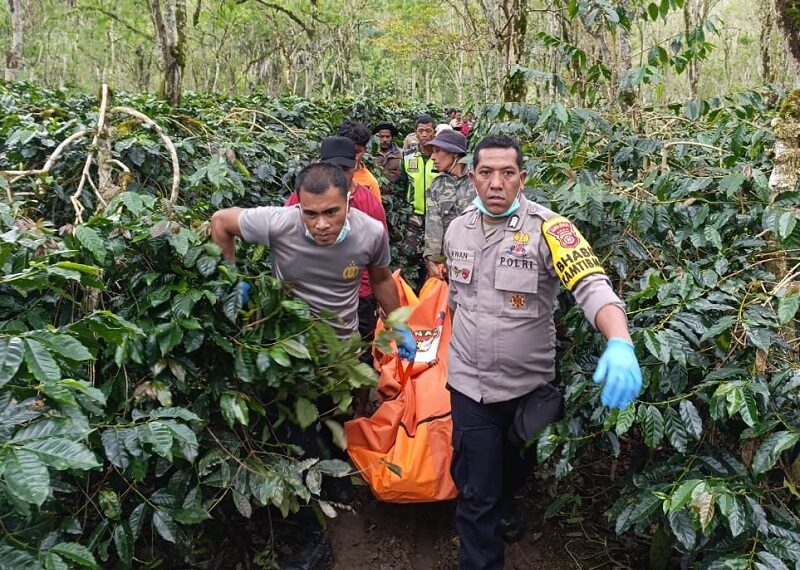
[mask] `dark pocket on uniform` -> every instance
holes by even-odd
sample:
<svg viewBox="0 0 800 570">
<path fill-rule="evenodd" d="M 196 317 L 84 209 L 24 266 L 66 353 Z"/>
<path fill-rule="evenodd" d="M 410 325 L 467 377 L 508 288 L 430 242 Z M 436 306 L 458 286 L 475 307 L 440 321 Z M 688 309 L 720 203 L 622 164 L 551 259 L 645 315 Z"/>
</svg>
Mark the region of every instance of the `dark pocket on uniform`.
<svg viewBox="0 0 800 570">
<path fill-rule="evenodd" d="M 453 456 L 450 469 L 452 478 L 459 492 L 462 497 L 468 498 L 471 493 L 472 488 L 468 483 L 469 471 L 468 466 L 467 455 L 464 451 L 463 447 L 464 443 L 464 431 L 454 429 L 452 435 Z"/>
<path fill-rule="evenodd" d="M 508 436 L 510 442 L 517 447 L 522 447 L 540 430 L 550 423 L 560 420 L 563 416 L 564 408 L 564 400 L 561 391 L 548 382 L 519 400 L 515 413 L 513 423 L 509 429 Z"/>
</svg>

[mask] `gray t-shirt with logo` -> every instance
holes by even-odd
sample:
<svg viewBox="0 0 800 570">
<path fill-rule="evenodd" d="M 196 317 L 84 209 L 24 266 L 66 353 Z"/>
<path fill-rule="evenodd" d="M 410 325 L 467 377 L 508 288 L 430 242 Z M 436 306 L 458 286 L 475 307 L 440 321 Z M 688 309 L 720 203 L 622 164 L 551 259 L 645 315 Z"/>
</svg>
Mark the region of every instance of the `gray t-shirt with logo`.
<svg viewBox="0 0 800 570">
<path fill-rule="evenodd" d="M 388 267 L 390 260 L 390 250 L 384 227 L 381 223 L 358 210 L 351 208 L 349 213 L 350 233 L 342 242 L 331 246 L 319 246 L 305 235 L 305 226 L 299 206 L 287 207 L 259 207 L 246 209 L 241 212 L 239 222 L 242 237 L 248 242 L 262 244 L 271 247 L 271 259 L 274 276 L 282 282 L 290 284 L 292 294 L 306 302 L 315 314 L 326 311 L 336 315 L 340 318 L 330 322 L 339 336 L 346 337 L 358 328 L 358 295 L 362 272 L 368 267 L 379 268 Z"/>
</svg>

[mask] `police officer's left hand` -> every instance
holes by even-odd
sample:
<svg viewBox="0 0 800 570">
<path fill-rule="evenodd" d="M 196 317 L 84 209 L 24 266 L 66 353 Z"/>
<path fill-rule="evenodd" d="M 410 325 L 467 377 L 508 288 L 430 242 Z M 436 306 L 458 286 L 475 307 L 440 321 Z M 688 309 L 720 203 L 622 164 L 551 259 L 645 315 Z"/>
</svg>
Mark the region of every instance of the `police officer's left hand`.
<svg viewBox="0 0 800 570">
<path fill-rule="evenodd" d="M 636 398 L 642 386 L 642 380 L 641 371 L 635 354 L 633 345 L 628 340 L 614 337 L 608 340 L 607 346 L 598 363 L 593 379 L 595 383 L 604 383 L 601 398 L 602 403 L 611 408 L 624 408 Z"/>
<path fill-rule="evenodd" d="M 410 330 L 406 329 L 394 329 L 402 335 L 402 340 L 397 340 L 398 352 L 398 356 L 403 359 L 413 361 L 416 355 L 417 347 L 416 342 Z"/>
</svg>

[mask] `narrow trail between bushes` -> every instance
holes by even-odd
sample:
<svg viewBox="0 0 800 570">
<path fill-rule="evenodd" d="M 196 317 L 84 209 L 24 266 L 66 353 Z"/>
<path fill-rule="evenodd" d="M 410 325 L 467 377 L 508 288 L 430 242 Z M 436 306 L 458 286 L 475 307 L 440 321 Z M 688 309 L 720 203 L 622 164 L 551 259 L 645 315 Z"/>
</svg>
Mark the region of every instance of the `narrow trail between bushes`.
<svg viewBox="0 0 800 570">
<path fill-rule="evenodd" d="M 454 526 L 455 502 L 423 504 L 386 504 L 374 499 L 367 488 L 357 488 L 357 497 L 352 512 L 341 512 L 337 518 L 328 521 L 328 533 L 332 542 L 335 555 L 333 570 L 457 570 L 458 539 Z M 601 556 L 597 556 L 597 545 L 591 546 L 580 533 L 543 519 L 543 509 L 528 498 L 523 498 L 520 506 L 526 520 L 527 532 L 521 541 L 506 547 L 506 570 L 574 570 L 612 568 L 611 564 L 604 564 Z"/>
</svg>

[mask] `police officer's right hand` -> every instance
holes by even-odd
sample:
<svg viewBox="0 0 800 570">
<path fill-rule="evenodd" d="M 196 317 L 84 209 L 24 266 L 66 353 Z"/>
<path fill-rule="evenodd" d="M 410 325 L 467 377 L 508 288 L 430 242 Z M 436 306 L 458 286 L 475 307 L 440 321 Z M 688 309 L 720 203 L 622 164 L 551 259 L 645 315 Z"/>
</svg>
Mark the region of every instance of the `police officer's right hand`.
<svg viewBox="0 0 800 570">
<path fill-rule="evenodd" d="M 602 403 L 611 408 L 624 408 L 638 396 L 642 386 L 642 374 L 634 350 L 634 346 L 628 340 L 614 337 L 609 339 L 606 348 L 601 357 L 593 377 L 595 383 L 604 383 L 601 398 Z"/>
</svg>

